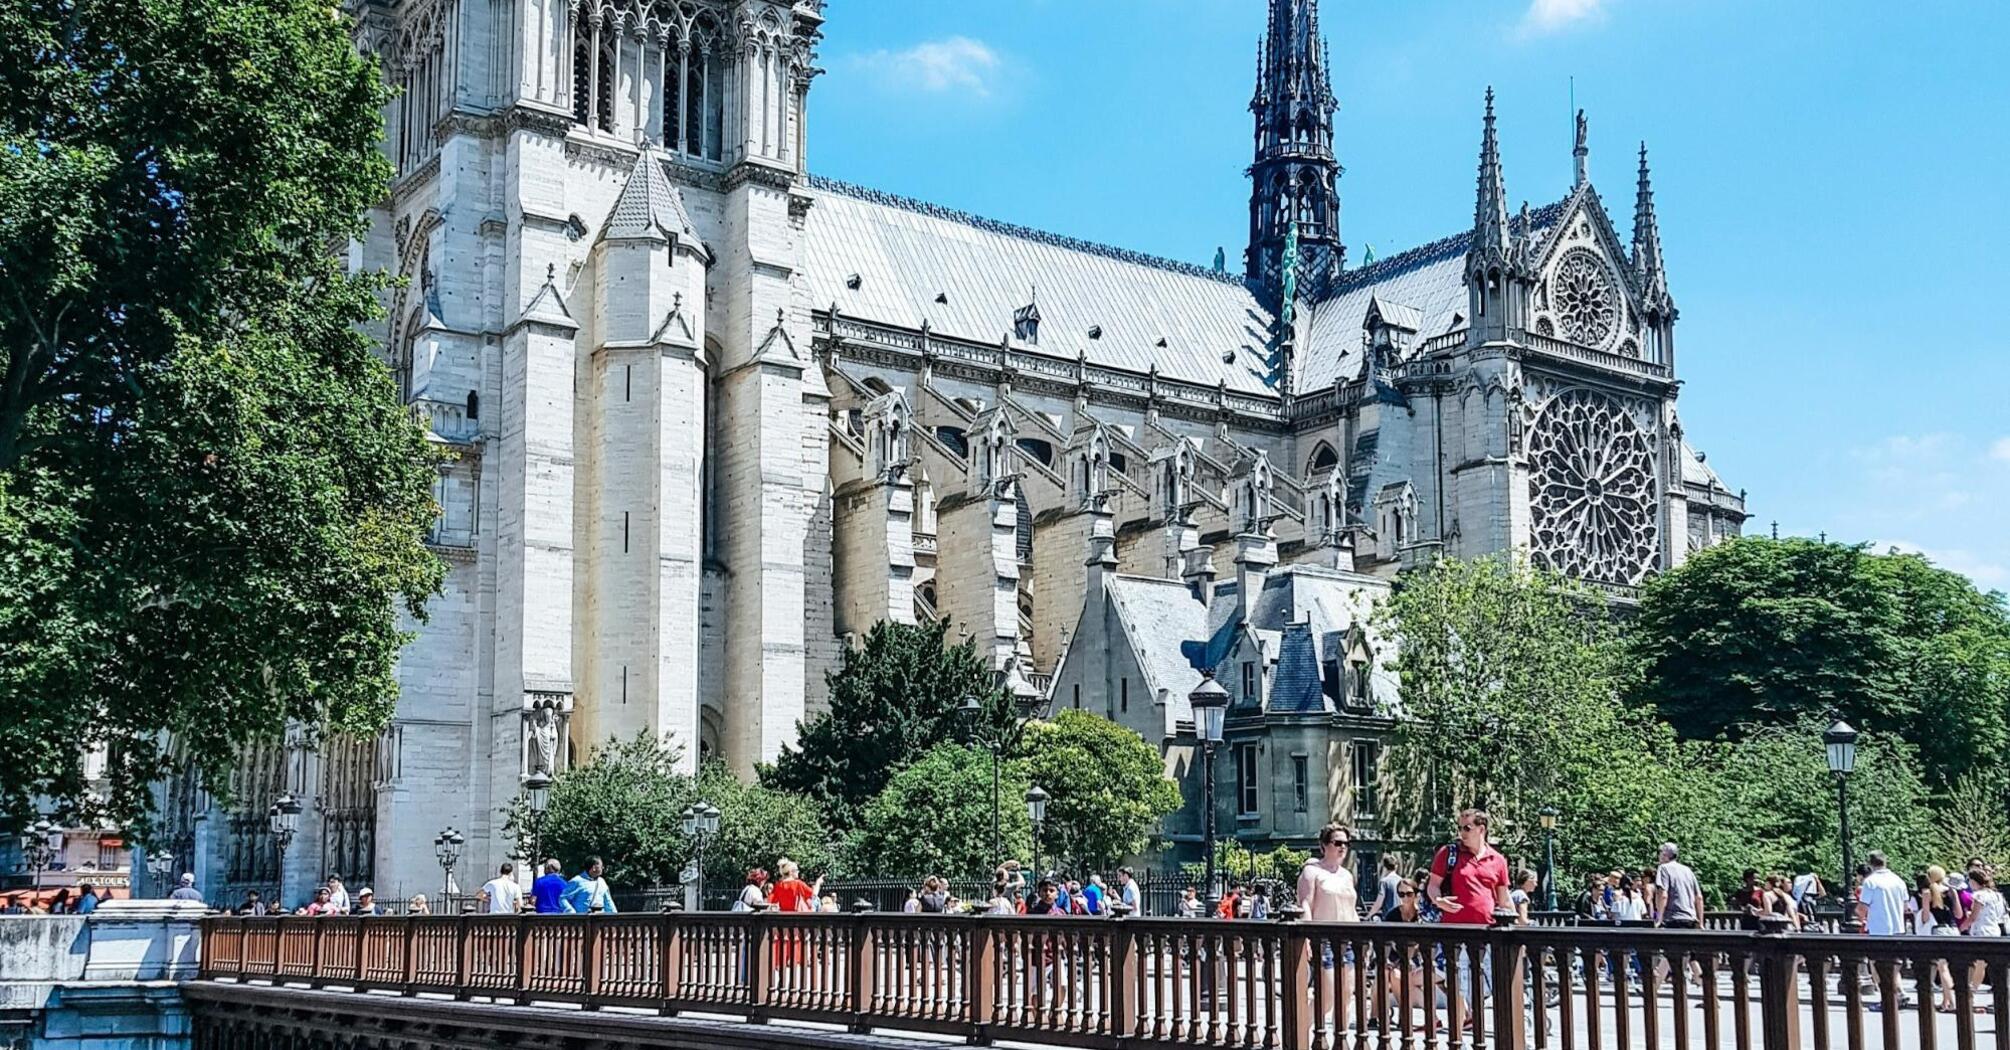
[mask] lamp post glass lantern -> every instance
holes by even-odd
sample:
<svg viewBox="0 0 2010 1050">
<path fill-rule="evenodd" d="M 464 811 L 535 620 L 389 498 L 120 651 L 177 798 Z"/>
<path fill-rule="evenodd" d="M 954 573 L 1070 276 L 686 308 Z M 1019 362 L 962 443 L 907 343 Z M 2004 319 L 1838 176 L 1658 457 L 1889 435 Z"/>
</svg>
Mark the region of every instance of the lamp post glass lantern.
<svg viewBox="0 0 2010 1050">
<path fill-rule="evenodd" d="M 1189 696 L 1195 727 L 1203 748 L 1203 838 L 1206 890 L 1210 914 L 1217 909 L 1221 895 L 1217 882 L 1216 844 L 1215 753 L 1223 737 L 1225 716 L 1229 701 L 1228 691 L 1214 678 L 1212 671 L 1203 671 L 1202 681 Z"/>
<path fill-rule="evenodd" d="M 21 835 L 20 846 L 25 864 L 34 871 L 34 888 L 38 897 L 42 884 L 43 873 L 54 860 L 55 850 L 50 840 L 57 830 L 56 826 L 46 818 L 39 818 Z"/>
<path fill-rule="evenodd" d="M 1034 883 L 1036 889 L 1040 878 L 1040 835 L 1048 801 L 1050 797 L 1043 789 L 1036 785 L 1030 788 L 1025 797 L 1028 813 L 1032 826 L 1033 867 Z"/>
<path fill-rule="evenodd" d="M 301 804 L 291 792 L 282 792 L 268 810 L 268 828 L 271 833 L 275 849 L 276 875 L 275 902 L 284 911 L 284 896 L 285 875 L 284 858 L 297 831 Z"/>
<path fill-rule="evenodd" d="M 150 878 L 162 897 L 167 897 L 171 891 L 169 880 L 173 872 L 175 856 L 170 850 L 158 849 L 147 854 L 146 869 Z"/>
<path fill-rule="evenodd" d="M 1544 806 L 1540 812 L 1540 822 L 1544 835 L 1544 868 L 1542 877 L 1545 903 L 1544 910 L 1554 912 L 1558 907 L 1554 877 L 1554 835 L 1557 823 L 1558 811 L 1552 806 Z"/>
<path fill-rule="evenodd" d="M 465 836 L 450 825 L 441 831 L 435 840 L 436 858 L 443 870 L 442 900 L 453 895 L 453 872 L 458 863 L 465 840 Z"/>
<path fill-rule="evenodd" d="M 1000 822 L 1001 805 L 1000 794 L 1000 769 L 1004 744 L 1001 734 L 994 732 L 985 732 L 980 740 L 992 755 L 991 830 L 991 856 L 994 863 L 998 862 L 1001 853 Z M 971 724 L 973 743 L 978 741 L 977 729 L 982 726 L 983 703 L 976 695 L 966 695 L 959 706 L 959 714 Z"/>
<path fill-rule="evenodd" d="M 1860 927 L 1854 909 L 1850 907 L 1852 881 L 1855 869 L 1849 825 L 1847 783 L 1854 769 L 1857 743 L 1860 733 L 1839 717 L 1823 734 L 1828 766 L 1836 780 L 1839 812 L 1839 839 L 1842 867 L 1842 877 L 1838 885 L 1843 906 L 1842 929 L 1846 932 L 1857 932 Z"/>
<path fill-rule="evenodd" d="M 681 829 L 687 838 L 692 840 L 694 848 L 693 879 L 696 905 L 693 910 L 704 910 L 703 855 L 706 843 L 719 831 L 721 811 L 702 799 L 682 812 Z"/>
</svg>

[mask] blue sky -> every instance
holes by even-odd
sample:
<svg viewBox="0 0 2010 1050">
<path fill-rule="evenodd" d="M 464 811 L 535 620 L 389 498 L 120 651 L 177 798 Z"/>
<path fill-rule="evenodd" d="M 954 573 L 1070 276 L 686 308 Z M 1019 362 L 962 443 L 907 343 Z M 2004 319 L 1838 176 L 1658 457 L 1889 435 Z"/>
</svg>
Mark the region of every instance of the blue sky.
<svg viewBox="0 0 2010 1050">
<path fill-rule="evenodd" d="M 1680 408 L 1690 436 L 1731 486 L 1749 489 L 1751 529 L 1916 547 L 1988 587 L 2010 590 L 2010 190 L 2010 3 L 1709 0 L 1323 0 L 1321 21 L 1332 52 L 1345 238 L 1356 261 L 1367 243 L 1384 256 L 1470 224 L 1482 91 L 1496 87 L 1509 194 L 1543 204 L 1569 189 L 1571 80 L 1590 121 L 1592 176 L 1625 236 L 1630 229 L 1636 147 L 1648 140 L 1672 287 L 1682 314 L 1677 331 Z M 813 170 L 993 217 L 1205 264 L 1221 244 L 1235 260 L 1245 235 L 1253 61 L 1266 6 L 1258 0 L 833 0 L 810 110 Z"/>
</svg>

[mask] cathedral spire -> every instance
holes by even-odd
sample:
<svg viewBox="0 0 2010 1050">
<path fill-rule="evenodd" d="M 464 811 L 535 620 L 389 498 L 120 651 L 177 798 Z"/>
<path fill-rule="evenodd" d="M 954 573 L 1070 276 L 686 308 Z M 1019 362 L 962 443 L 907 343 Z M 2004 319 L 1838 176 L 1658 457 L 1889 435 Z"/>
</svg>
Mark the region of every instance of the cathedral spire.
<svg viewBox="0 0 2010 1050">
<path fill-rule="evenodd" d="M 1644 140 L 1640 146 L 1638 179 L 1633 236 L 1633 262 L 1644 298 L 1644 305 L 1651 314 L 1673 319 L 1674 309 L 1668 286 L 1657 218 L 1654 207 L 1647 148 Z"/>
<path fill-rule="evenodd" d="M 1473 252 L 1493 251 L 1505 255 L 1510 245 L 1510 229 L 1508 221 L 1507 198 L 1498 147 L 1493 89 L 1489 87 L 1486 92 L 1483 137 L 1478 167 L 1476 206 L 1472 244 Z"/>
<path fill-rule="evenodd" d="M 1274 292 L 1280 286 L 1285 238 L 1292 223 L 1298 226 L 1301 277 L 1314 290 L 1344 262 L 1344 248 L 1340 242 L 1337 181 L 1342 171 L 1333 154 L 1333 114 L 1338 105 L 1332 92 L 1327 53 L 1319 33 L 1318 0 L 1270 0 L 1266 32 L 1258 50 L 1256 90 L 1250 107 L 1254 117 L 1254 157 L 1251 169 L 1250 243 L 1245 256 L 1247 278 Z"/>
</svg>

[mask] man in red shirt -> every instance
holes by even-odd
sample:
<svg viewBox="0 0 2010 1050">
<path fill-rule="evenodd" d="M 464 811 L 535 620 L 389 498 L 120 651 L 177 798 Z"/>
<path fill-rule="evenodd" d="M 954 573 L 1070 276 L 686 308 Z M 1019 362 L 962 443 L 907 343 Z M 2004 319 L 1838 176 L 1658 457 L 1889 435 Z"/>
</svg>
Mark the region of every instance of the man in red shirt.
<svg viewBox="0 0 2010 1050">
<path fill-rule="evenodd" d="M 1468 809 L 1459 814 L 1457 837 L 1453 843 L 1441 848 L 1434 858 L 1426 891 L 1441 912 L 1441 923 L 1482 926 L 1492 923 L 1495 910 L 1510 911 L 1510 878 L 1505 858 L 1488 843 L 1489 816 L 1482 810 Z M 1479 1001 L 1474 994 L 1474 957 L 1478 956 L 1478 982 L 1483 990 L 1491 992 L 1490 957 L 1485 950 L 1460 952 L 1457 974 L 1466 1005 Z M 1465 1027 L 1472 1026 L 1470 1013 L 1462 1020 Z"/>
<path fill-rule="evenodd" d="M 1512 910 L 1509 901 L 1510 881 L 1506 858 L 1487 841 L 1490 818 L 1483 810 L 1467 809 L 1459 815 L 1457 838 L 1453 843 L 1438 850 L 1434 858 L 1427 892 L 1442 914 L 1442 922 L 1449 924 L 1489 925 L 1496 910 Z"/>
</svg>

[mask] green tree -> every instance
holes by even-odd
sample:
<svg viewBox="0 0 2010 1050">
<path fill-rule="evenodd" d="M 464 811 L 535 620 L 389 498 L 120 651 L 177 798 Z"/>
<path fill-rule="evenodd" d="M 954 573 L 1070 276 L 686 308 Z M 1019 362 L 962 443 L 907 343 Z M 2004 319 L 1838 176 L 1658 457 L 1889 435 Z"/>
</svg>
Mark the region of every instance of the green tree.
<svg viewBox="0 0 2010 1050">
<path fill-rule="evenodd" d="M 839 670 L 826 676 L 831 698 L 828 710 L 800 726 L 797 745 L 785 748 L 773 766 L 762 770 L 762 781 L 772 787 L 823 800 L 834 829 L 843 834 L 858 826 L 868 803 L 880 794 L 896 773 L 944 740 L 968 741 L 987 726 L 1000 730 L 1010 721 L 1009 709 L 972 641 L 946 646 L 947 620 L 920 626 L 882 621 L 872 627 L 859 648 L 845 650 Z M 964 698 L 975 696 L 982 702 L 977 726 L 960 711 Z"/>
<path fill-rule="evenodd" d="M 708 762 L 699 774 L 693 795 L 721 810 L 719 832 L 707 846 L 705 861 L 708 887 L 730 885 L 756 866 L 774 872 L 777 860 L 785 856 L 798 862 L 809 878 L 831 871 L 837 858 L 821 806 L 807 797 L 740 780 L 722 762 Z"/>
<path fill-rule="evenodd" d="M 633 737 L 608 741 L 593 748 L 586 761 L 559 772 L 551 785 L 546 813 L 538 830 L 538 853 L 559 859 L 567 872 L 582 870 L 588 857 L 599 856 L 606 866 L 605 877 L 611 885 L 633 888 L 674 884 L 689 855 L 681 827 L 681 812 L 698 798 L 690 778 L 677 772 L 682 750 L 645 732 Z M 517 836 L 517 854 L 529 853 L 530 820 L 521 798 L 511 808 L 506 828 Z"/>
<path fill-rule="evenodd" d="M 1654 772 L 1657 763 L 1646 749 L 1644 727 L 1615 703 L 1625 674 L 1622 650 L 1600 597 L 1562 578 L 1504 558 L 1441 561 L 1408 575 L 1375 615 L 1384 633 L 1395 641 L 1405 714 L 1389 757 L 1393 782 L 1403 786 L 1391 799 L 1392 826 L 1399 836 L 1430 843 L 1447 839 L 1454 811 L 1475 804 L 1491 811 L 1496 835 L 1511 852 L 1523 853 L 1540 838 L 1536 813 L 1546 804 L 1563 808 L 1576 828 L 1620 828 L 1637 818 L 1639 779 Z"/>
<path fill-rule="evenodd" d="M 1131 729 L 1083 710 L 1063 709 L 1051 720 L 1030 725 L 1020 744 L 1029 779 L 1051 795 L 1041 830 L 1043 855 L 1103 868 L 1146 849 L 1151 832 L 1162 818 L 1178 810 L 1183 802 L 1178 785 L 1165 774 L 1164 761 L 1158 750 Z M 1013 803 L 1023 796 L 1006 796 Z"/>
<path fill-rule="evenodd" d="M 2004 796 L 1981 773 L 1970 773 L 1954 783 L 1942 805 L 1936 808 L 1933 854 L 1949 866 L 1979 857 L 1999 870 L 2010 870 L 2010 821 L 2006 821 Z"/>
<path fill-rule="evenodd" d="M 420 617 L 443 572 L 421 543 L 432 518 L 433 457 L 361 328 L 377 311 L 382 277 L 348 277 L 338 247 L 363 231 L 363 213 L 383 197 L 390 170 L 377 148 L 386 93 L 372 63 L 353 49 L 348 24 L 324 0 L 58 0 L 0 5 L 0 706 L 0 808 L 19 814 L 40 794 L 74 811 L 87 804 L 81 757 L 93 746 L 109 746 L 111 796 L 97 816 L 146 834 L 150 783 L 166 771 L 170 749 L 220 787 L 240 746 L 294 718 L 371 732 L 392 710 L 401 616 Z"/>
<path fill-rule="evenodd" d="M 1630 633 L 1643 673 L 1632 696 L 1653 707 L 1687 739 L 1735 736 L 1746 726 L 1782 725 L 1839 712 L 1869 737 L 1898 736 L 1915 746 L 1936 790 L 1946 788 L 1970 770 L 1988 770 L 2000 789 L 2010 736 L 2010 617 L 2001 594 L 1980 594 L 1969 580 L 1910 554 L 1873 554 L 1858 546 L 1757 536 L 1699 551 L 1680 567 L 1647 583 Z"/>
<path fill-rule="evenodd" d="M 859 873 L 906 876 L 936 874 L 952 877 L 988 874 L 1002 859 L 992 854 L 991 776 L 993 756 L 989 751 L 946 742 L 935 747 L 894 775 L 884 790 L 863 809 L 862 820 L 850 839 L 851 866 Z M 997 815 L 1002 846 L 1007 858 L 1030 858 L 1030 820 L 1023 804 L 1002 806 Z M 1030 784 L 1023 763 L 1015 760 L 1002 766 L 1002 791 L 1006 799 L 1022 800 Z"/>
</svg>

